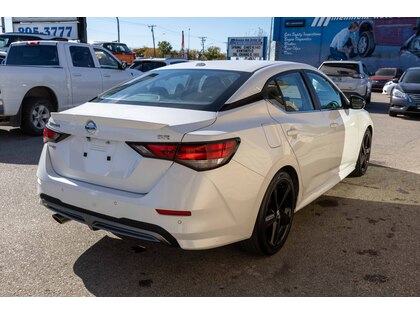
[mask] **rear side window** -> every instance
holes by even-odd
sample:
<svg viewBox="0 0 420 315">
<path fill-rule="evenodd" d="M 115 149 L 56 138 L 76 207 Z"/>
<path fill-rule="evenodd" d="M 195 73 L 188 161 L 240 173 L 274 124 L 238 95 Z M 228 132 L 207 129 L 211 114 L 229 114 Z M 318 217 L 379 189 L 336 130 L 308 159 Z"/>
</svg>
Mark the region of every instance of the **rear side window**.
<svg viewBox="0 0 420 315">
<path fill-rule="evenodd" d="M 290 73 L 286 74 L 280 75 L 269 81 L 266 88 L 268 100 L 288 112 L 305 111 L 309 111 L 314 109 L 313 105 L 300 73 Z"/>
<path fill-rule="evenodd" d="M 85 47 L 75 46 L 71 46 L 70 48 L 70 52 L 72 60 L 73 66 L 76 67 L 82 67 L 93 68 L 95 67 L 93 59 L 89 48 Z"/>
<path fill-rule="evenodd" d="M 59 66 L 59 60 L 57 50 L 57 46 L 53 45 L 19 45 L 17 46 L 12 46 L 8 53 L 7 64 L 12 65 L 44 66 Z"/>
</svg>

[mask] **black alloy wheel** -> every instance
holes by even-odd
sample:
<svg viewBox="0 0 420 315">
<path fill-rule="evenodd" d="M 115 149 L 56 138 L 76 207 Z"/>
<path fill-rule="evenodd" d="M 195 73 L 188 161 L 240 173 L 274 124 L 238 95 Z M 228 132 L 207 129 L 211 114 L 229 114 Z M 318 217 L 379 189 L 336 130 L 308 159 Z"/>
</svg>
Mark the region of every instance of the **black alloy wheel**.
<svg viewBox="0 0 420 315">
<path fill-rule="evenodd" d="M 372 139 L 372 134 L 370 130 L 371 129 L 367 129 L 365 133 L 362 141 L 358 159 L 357 161 L 355 170 L 351 173 L 351 176 L 355 177 L 359 177 L 364 175 L 368 169 L 371 151 Z"/>
<path fill-rule="evenodd" d="M 268 255 L 272 255 L 279 251 L 285 242 L 290 231 L 293 219 L 296 199 L 294 184 L 292 179 L 287 172 L 281 171 L 274 177 L 267 190 L 263 199 L 256 222 L 253 233 L 251 238 L 242 243 L 244 248 L 258 254 Z"/>
</svg>

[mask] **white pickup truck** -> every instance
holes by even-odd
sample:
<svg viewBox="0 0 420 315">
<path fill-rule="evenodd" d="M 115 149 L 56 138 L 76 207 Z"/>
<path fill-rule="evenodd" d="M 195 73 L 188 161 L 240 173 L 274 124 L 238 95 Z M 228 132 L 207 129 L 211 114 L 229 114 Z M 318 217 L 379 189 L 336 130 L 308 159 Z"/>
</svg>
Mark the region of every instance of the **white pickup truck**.
<svg viewBox="0 0 420 315">
<path fill-rule="evenodd" d="M 41 135 L 52 111 L 61 111 L 81 104 L 92 99 L 104 91 L 118 84 L 143 73 L 133 69 L 126 69 L 126 65 L 121 63 L 109 52 L 103 48 L 86 44 L 56 41 L 30 41 L 26 42 L 13 43 L 10 47 L 3 65 L 0 66 L 0 125 L 20 126 L 24 133 L 32 135 Z"/>
</svg>

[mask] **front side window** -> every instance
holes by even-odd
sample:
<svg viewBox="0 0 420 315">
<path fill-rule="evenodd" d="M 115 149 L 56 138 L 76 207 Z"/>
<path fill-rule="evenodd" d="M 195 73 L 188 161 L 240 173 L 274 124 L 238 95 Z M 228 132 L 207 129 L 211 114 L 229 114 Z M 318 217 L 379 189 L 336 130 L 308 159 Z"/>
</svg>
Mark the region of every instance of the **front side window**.
<svg viewBox="0 0 420 315">
<path fill-rule="evenodd" d="M 216 70 L 190 69 L 177 69 L 175 70 L 157 70 L 149 72 L 135 79 L 125 83 L 99 96 L 94 102 L 126 104 L 145 106 L 158 106 L 165 107 L 216 111 L 220 110 L 232 94 L 250 77 L 251 73 L 234 71 Z"/>
<path fill-rule="evenodd" d="M 119 64 L 110 54 L 105 51 L 100 49 L 94 48 L 95 54 L 97 59 L 98 59 L 101 68 L 112 69 L 119 69 Z"/>
<path fill-rule="evenodd" d="M 313 105 L 300 73 L 292 73 L 280 75 L 270 80 L 266 87 L 266 94 L 269 101 L 286 111 L 290 112 L 301 111 L 308 111 L 314 109 Z"/>
<path fill-rule="evenodd" d="M 76 67 L 93 68 L 95 67 L 93 59 L 89 48 L 85 47 L 77 46 L 71 46 L 70 48 L 70 52 L 73 66 Z"/>
<path fill-rule="evenodd" d="M 343 107 L 342 100 L 340 94 L 327 79 L 315 73 L 309 72 L 307 74 L 316 94 L 318 98 L 320 103 L 321 109 L 339 109 Z"/>
</svg>

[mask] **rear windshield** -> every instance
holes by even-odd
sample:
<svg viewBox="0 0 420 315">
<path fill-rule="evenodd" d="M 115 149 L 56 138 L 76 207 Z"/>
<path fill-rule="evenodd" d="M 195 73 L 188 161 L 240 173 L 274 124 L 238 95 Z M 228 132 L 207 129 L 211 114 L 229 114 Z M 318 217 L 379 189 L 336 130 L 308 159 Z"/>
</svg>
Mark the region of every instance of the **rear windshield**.
<svg viewBox="0 0 420 315">
<path fill-rule="evenodd" d="M 219 111 L 229 98 L 251 75 L 251 73 L 234 71 L 193 69 L 172 69 L 170 70 L 155 70 L 112 89 L 99 96 L 93 102 L 100 102 L 148 106 L 153 106 L 211 111 Z"/>
<path fill-rule="evenodd" d="M 413 83 L 420 84 L 420 69 L 416 70 L 410 70 L 405 73 L 401 80 L 402 83 Z"/>
<path fill-rule="evenodd" d="M 17 46 L 12 46 L 8 53 L 7 60 L 7 64 L 12 65 L 23 65 L 46 66 L 59 66 L 59 61 L 57 51 L 57 47 L 54 45 L 19 45 Z"/>
<path fill-rule="evenodd" d="M 321 66 L 320 70 L 329 76 L 351 76 L 359 74 L 359 65 L 357 64 L 332 63 L 328 63 Z"/>
<path fill-rule="evenodd" d="M 396 74 L 396 69 L 378 69 L 375 73 L 376 76 L 395 76 Z"/>
</svg>

